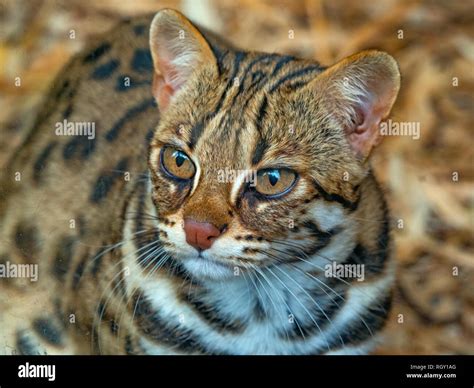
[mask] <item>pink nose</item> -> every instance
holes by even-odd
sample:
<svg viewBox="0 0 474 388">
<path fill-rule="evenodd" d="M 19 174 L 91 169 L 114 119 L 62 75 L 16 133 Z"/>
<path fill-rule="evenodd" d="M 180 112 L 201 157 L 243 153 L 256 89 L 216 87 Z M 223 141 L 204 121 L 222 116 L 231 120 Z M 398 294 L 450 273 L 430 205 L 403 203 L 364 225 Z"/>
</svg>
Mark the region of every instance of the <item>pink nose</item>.
<svg viewBox="0 0 474 388">
<path fill-rule="evenodd" d="M 185 219 L 184 225 L 184 229 L 187 243 L 199 250 L 204 250 L 210 248 L 213 243 L 214 239 L 218 237 L 222 233 L 215 226 L 210 223 L 203 222 L 199 222 L 189 219 Z"/>
</svg>

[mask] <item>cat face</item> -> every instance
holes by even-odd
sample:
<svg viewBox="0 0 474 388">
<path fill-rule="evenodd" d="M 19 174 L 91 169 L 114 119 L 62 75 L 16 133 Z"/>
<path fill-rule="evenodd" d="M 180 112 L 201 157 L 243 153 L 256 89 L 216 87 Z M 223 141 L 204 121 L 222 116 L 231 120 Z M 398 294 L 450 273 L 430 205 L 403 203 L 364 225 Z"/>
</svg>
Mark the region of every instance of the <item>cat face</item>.
<svg viewBox="0 0 474 388">
<path fill-rule="evenodd" d="M 150 147 L 149 165 L 152 182 L 152 196 L 159 220 L 157 227 L 164 232 L 165 248 L 195 277 L 219 279 L 281 263 L 288 263 L 315 255 L 330 244 L 336 244 L 338 235 L 355 233 L 356 224 L 349 218 L 359 199 L 358 187 L 366 172 L 365 163 L 371 148 L 377 141 L 377 124 L 389 112 L 398 88 L 398 71 L 391 57 L 383 53 L 369 52 L 351 57 L 326 70 L 314 63 L 286 56 L 242 52 L 210 44 L 192 24 L 177 12 L 163 11 L 156 16 L 151 28 L 151 49 L 156 71 L 153 91 L 161 112 L 160 122 Z"/>
</svg>

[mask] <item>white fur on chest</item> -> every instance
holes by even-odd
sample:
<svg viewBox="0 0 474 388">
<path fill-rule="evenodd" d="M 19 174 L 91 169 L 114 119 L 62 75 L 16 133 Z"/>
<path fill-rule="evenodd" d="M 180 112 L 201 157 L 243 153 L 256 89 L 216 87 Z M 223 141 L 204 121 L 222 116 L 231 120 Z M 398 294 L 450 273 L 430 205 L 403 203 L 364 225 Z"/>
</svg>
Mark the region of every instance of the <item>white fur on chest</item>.
<svg viewBox="0 0 474 388">
<path fill-rule="evenodd" d="M 245 298 L 246 292 L 246 285 L 236 283 L 232 286 L 226 285 L 220 290 L 224 293 L 216 304 L 216 308 L 223 312 L 230 313 L 247 319 L 244 332 L 237 334 L 217 331 L 204 320 L 188 305 L 180 301 L 167 286 L 165 279 L 161 284 L 154 279 L 142 284 L 142 288 L 155 311 L 159 311 L 161 318 L 173 325 L 178 325 L 193 332 L 207 348 L 216 353 L 235 354 L 299 354 L 326 353 L 326 340 L 337 336 L 344 326 L 360 318 L 364 309 L 376 300 L 378 295 L 389 286 L 390 279 L 384 278 L 370 284 L 358 285 L 352 288 L 347 295 L 345 304 L 333 319 L 331 324 L 327 324 L 319 334 L 303 339 L 288 341 L 281 333 L 293 329 L 291 319 L 287 314 L 287 307 L 278 296 L 283 292 L 282 287 L 278 289 L 278 282 L 272 282 L 273 291 L 267 290 L 273 300 L 273 304 L 264 298 L 265 308 L 269 314 L 268 318 L 261 321 L 257 320 L 253 317 L 253 302 Z M 166 354 L 178 352 L 143 337 L 141 343 L 143 349 L 150 354 Z M 354 354 L 367 352 L 371 346 L 371 340 L 358 346 L 341 347 L 336 350 L 331 350 L 327 354 Z M 295 297 L 291 304 L 304 322 L 310 322 L 309 316 L 305 316 L 303 308 L 298 309 L 298 304 Z M 295 286 L 292 290 L 297 297 L 302 297 L 303 293 L 297 293 Z M 260 295 L 266 295 L 261 288 Z"/>
</svg>

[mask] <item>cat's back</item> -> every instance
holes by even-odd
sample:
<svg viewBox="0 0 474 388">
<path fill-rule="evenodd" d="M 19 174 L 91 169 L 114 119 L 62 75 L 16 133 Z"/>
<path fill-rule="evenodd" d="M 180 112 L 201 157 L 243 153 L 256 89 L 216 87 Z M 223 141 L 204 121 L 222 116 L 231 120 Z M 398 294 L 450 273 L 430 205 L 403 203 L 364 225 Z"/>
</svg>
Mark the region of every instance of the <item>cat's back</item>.
<svg viewBox="0 0 474 388">
<path fill-rule="evenodd" d="M 0 325 L 21 330 L 21 326 L 5 322 L 17 315 L 26 321 L 25 306 L 18 306 L 21 312 L 15 313 L 15 306 L 7 301 L 17 299 L 24 292 L 35 292 L 41 299 L 41 294 L 55 292 L 49 280 L 51 274 L 66 287 L 72 279 L 65 279 L 67 272 L 72 265 L 71 258 L 112 242 L 114 233 L 120 229 L 123 218 L 121 211 L 134 182 L 142 177 L 146 170 L 147 136 L 158 122 L 159 114 L 151 94 L 153 67 L 148 45 L 148 33 L 151 17 L 139 17 L 122 22 L 111 31 L 97 38 L 71 60 L 55 81 L 34 125 L 19 148 L 14 153 L 0 177 L 0 258 L 1 264 L 25 264 L 38 266 L 38 281 L 33 282 L 29 279 L 11 279 L 3 284 L 2 293 L 11 297 L 2 298 Z"/>
<path fill-rule="evenodd" d="M 90 209 L 112 201 L 104 201 L 106 196 L 113 193 L 112 186 L 131 180 L 146 169 L 143 156 L 147 149 L 145 138 L 158 122 L 158 113 L 150 91 L 153 72 L 152 60 L 148 48 L 148 35 L 149 17 L 140 17 L 122 22 L 112 31 L 97 38 L 76 56 L 71 61 L 56 79 L 35 124 L 21 146 L 14 154 L 1 177 L 1 189 L 2 204 L 0 208 L 0 217 L 8 217 L 8 208 L 15 207 L 15 214 L 30 212 L 29 218 L 31 222 L 38 217 L 56 218 L 56 222 L 65 217 L 80 218 L 79 209 Z"/>
</svg>

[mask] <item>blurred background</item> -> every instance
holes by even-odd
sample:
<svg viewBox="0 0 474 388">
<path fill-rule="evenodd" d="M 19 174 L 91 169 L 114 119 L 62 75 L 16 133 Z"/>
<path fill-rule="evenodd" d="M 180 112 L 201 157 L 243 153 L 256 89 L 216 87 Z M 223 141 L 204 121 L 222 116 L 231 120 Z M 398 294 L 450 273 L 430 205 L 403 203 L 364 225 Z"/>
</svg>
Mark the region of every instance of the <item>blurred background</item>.
<svg viewBox="0 0 474 388">
<path fill-rule="evenodd" d="M 117 0 L 0 0 L 0 169 L 21 141 L 32 122 L 51 81 L 72 55 L 80 50 L 91 36 L 106 31 L 122 18 L 156 11 L 165 7 L 177 8 L 195 21 L 219 33 L 240 47 L 270 52 L 283 52 L 315 59 L 327 65 L 362 49 L 377 48 L 389 52 L 399 63 L 402 75 L 401 91 L 391 117 L 393 121 L 420 123 L 420 139 L 409 136 L 387 136 L 372 158 L 374 170 L 385 188 L 392 214 L 398 273 L 395 304 L 387 327 L 385 341 L 377 350 L 377 354 L 474 354 L 474 128 L 473 124 L 474 68 L 474 1 L 402 1 L 276 0 L 184 0 L 180 1 L 140 0 L 127 1 Z M 15 85 L 15 77 L 21 77 L 21 87 Z M 75 30 L 75 39 L 70 39 L 70 30 Z"/>
</svg>

